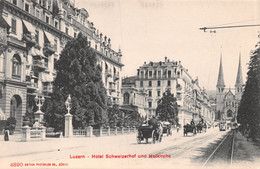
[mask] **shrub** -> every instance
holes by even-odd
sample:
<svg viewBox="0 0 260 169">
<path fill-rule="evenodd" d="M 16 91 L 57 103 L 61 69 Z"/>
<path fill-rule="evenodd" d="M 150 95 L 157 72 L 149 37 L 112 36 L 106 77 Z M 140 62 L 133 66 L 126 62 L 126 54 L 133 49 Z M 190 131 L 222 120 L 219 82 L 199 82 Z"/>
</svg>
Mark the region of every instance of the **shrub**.
<svg viewBox="0 0 260 169">
<path fill-rule="evenodd" d="M 3 132 L 4 129 L 6 124 L 6 120 L 0 120 L 0 133 Z"/>
<path fill-rule="evenodd" d="M 16 119 L 14 117 L 10 117 L 6 120 L 6 124 L 5 129 L 8 130 L 9 130 L 10 134 L 11 135 L 12 135 L 15 129 L 16 125 Z"/>
</svg>

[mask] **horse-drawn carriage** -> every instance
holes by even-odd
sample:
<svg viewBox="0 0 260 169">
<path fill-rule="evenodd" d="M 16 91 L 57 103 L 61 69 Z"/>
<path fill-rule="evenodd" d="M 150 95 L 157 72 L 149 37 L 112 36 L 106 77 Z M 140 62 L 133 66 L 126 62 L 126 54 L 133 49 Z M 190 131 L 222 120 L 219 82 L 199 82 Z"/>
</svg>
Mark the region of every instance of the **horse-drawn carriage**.
<svg viewBox="0 0 260 169">
<path fill-rule="evenodd" d="M 163 134 L 166 134 L 167 136 L 172 135 L 172 132 L 171 127 L 172 127 L 170 123 L 168 122 L 163 122 L 162 124 L 163 130 Z"/>
<path fill-rule="evenodd" d="M 207 127 L 206 123 L 201 123 L 201 122 L 197 124 L 196 129 L 197 127 L 197 132 L 200 133 L 203 131 L 206 132 Z"/>
<path fill-rule="evenodd" d="M 188 133 L 193 133 L 194 136 L 196 133 L 196 126 L 193 124 L 186 124 L 188 125 L 184 125 L 184 137 L 186 134 L 186 137 Z"/>
<path fill-rule="evenodd" d="M 140 144 L 141 142 L 141 141 L 145 140 L 146 142 L 147 143 L 148 143 L 148 139 L 150 138 L 152 139 L 152 143 L 155 143 L 157 140 L 157 142 L 161 142 L 162 138 L 162 128 L 161 124 L 157 124 L 159 125 L 155 128 L 154 127 L 150 125 L 146 126 L 140 126 L 138 130 L 137 139 L 137 143 Z"/>
</svg>

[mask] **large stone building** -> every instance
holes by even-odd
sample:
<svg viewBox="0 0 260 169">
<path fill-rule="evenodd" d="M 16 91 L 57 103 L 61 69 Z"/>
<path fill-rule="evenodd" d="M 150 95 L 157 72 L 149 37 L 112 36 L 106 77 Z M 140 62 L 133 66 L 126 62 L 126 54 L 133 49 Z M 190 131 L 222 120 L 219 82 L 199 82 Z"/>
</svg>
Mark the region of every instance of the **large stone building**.
<svg viewBox="0 0 260 169">
<path fill-rule="evenodd" d="M 193 79 L 188 72 L 188 70 L 183 67 L 180 61 L 179 62 L 171 61 L 165 57 L 165 61 L 157 62 L 144 63 L 138 70 L 136 82 L 135 84 L 138 91 L 147 93 L 147 100 L 146 98 L 147 106 L 146 113 L 149 118 L 153 115 L 156 115 L 156 109 L 158 100 L 161 98 L 163 93 L 168 89 L 177 98 L 177 102 L 179 106 L 179 115 L 178 113 L 179 123 L 182 125 L 188 123 L 193 119 L 198 122 L 202 118 L 209 123 L 214 123 L 215 114 L 214 110 L 211 106 L 209 99 L 204 89 L 199 86 L 198 78 Z"/>
<path fill-rule="evenodd" d="M 242 70 L 241 61 L 241 57 L 240 55 L 238 66 L 238 70 L 236 79 L 235 88 L 225 88 L 224 78 L 222 62 L 222 56 L 220 59 L 220 65 L 219 70 L 218 79 L 216 87 L 216 116 L 218 120 L 232 121 L 236 121 L 238 107 L 243 93 L 243 85 Z"/>
<path fill-rule="evenodd" d="M 76 8 L 71 0 L 1 0 L 0 9 L 0 100 L 0 119 L 6 119 L 11 116 L 17 118 L 17 125 L 16 129 L 20 129 L 22 125 L 22 119 L 25 114 L 29 99 L 34 97 L 37 90 L 41 90 L 47 97 L 52 91 L 52 82 L 56 75 L 54 67 L 55 61 L 59 59 L 59 55 L 67 42 L 76 37 L 80 31 L 88 38 L 90 46 L 95 49 L 98 61 L 102 68 L 102 78 L 111 102 L 114 103 L 119 103 L 121 80 L 120 76 L 122 67 L 121 59 L 122 55 L 120 50 L 117 52 L 111 48 L 111 39 L 105 36 L 95 28 L 93 23 L 88 20 L 89 15 L 86 9 L 82 8 L 80 9 Z"/>
</svg>

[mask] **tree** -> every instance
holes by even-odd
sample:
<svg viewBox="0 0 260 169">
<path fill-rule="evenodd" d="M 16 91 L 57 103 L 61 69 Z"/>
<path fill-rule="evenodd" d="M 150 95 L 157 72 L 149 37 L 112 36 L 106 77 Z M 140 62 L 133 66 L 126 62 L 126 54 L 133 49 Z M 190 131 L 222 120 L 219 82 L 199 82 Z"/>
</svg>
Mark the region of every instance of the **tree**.
<svg viewBox="0 0 260 169">
<path fill-rule="evenodd" d="M 247 75 L 247 79 L 245 87 L 240 104 L 238 110 L 238 114 L 237 118 L 238 122 L 242 124 L 243 125 L 249 125 L 251 133 L 251 137 L 255 139 L 260 122 L 260 111 L 259 113 L 260 107 L 260 45 L 259 47 L 260 42 L 259 41 L 257 46 L 256 44 L 256 49 L 253 51 L 251 51 L 250 61 L 249 63 Z"/>
<path fill-rule="evenodd" d="M 160 100 L 159 98 L 157 109 L 156 107 L 156 113 L 159 117 L 160 120 L 165 121 L 170 121 L 176 123 L 178 123 L 178 107 L 176 99 L 173 94 L 172 95 L 168 89 L 164 94 L 163 92 L 163 96 Z"/>
<path fill-rule="evenodd" d="M 107 99 L 106 90 L 102 82 L 102 72 L 101 68 L 97 62 L 96 54 L 93 49 L 90 48 L 87 38 L 80 33 L 77 38 L 72 40 L 67 43 L 65 47 L 61 53 L 60 58 L 55 64 L 55 68 L 57 72 L 57 75 L 53 83 L 53 93 L 51 98 L 48 103 L 46 117 L 46 122 L 57 130 L 62 130 L 64 126 L 64 116 L 67 112 L 65 105 L 65 101 L 70 93 L 72 100 L 72 106 L 71 113 L 73 116 L 73 126 L 76 128 L 81 127 L 85 127 L 89 125 L 101 125 L 107 122 Z"/>
</svg>

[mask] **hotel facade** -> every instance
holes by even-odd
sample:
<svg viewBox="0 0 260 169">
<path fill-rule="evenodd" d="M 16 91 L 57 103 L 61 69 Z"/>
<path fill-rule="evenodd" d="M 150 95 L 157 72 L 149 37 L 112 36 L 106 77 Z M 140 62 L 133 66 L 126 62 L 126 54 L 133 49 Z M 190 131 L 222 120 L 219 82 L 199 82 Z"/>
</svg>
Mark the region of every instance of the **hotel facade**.
<svg viewBox="0 0 260 169">
<path fill-rule="evenodd" d="M 111 39 L 102 34 L 99 30 L 95 28 L 93 23 L 88 20 L 89 14 L 85 8 L 78 9 L 72 1 L 68 0 L 1 0 L 0 3 L 0 91 L 0 120 L 10 117 L 15 117 L 17 121 L 16 129 L 19 130 L 22 126 L 23 116 L 25 116 L 26 110 L 29 105 L 35 96 L 38 89 L 43 93 L 45 97 L 49 97 L 52 92 L 52 83 L 56 75 L 56 71 L 53 64 L 59 59 L 60 54 L 67 42 L 77 37 L 79 32 L 83 33 L 88 39 L 90 47 L 95 50 L 98 61 L 102 68 L 102 78 L 109 98 L 110 104 L 119 104 L 120 100 L 121 78 L 121 73 L 123 65 L 121 62 L 122 55 L 120 50 L 116 51 L 111 48 Z"/>
<path fill-rule="evenodd" d="M 140 92 L 144 92 L 147 94 L 146 99 L 146 115 L 149 117 L 156 115 L 156 109 L 158 100 L 160 99 L 165 91 L 168 90 L 177 98 L 177 102 L 179 106 L 179 111 L 178 116 L 179 120 L 179 124 L 183 125 L 190 122 L 193 118 L 197 123 L 201 118 L 208 123 L 213 124 L 215 117 L 215 113 L 214 109 L 211 104 L 208 96 L 205 89 L 200 88 L 198 78 L 194 79 L 189 75 L 188 70 L 183 67 L 180 61 L 179 62 L 171 61 L 165 57 L 165 61 L 157 62 L 144 63 L 137 71 L 137 76 L 135 85 L 136 89 Z M 122 98 L 125 98 L 124 94 Z"/>
</svg>

